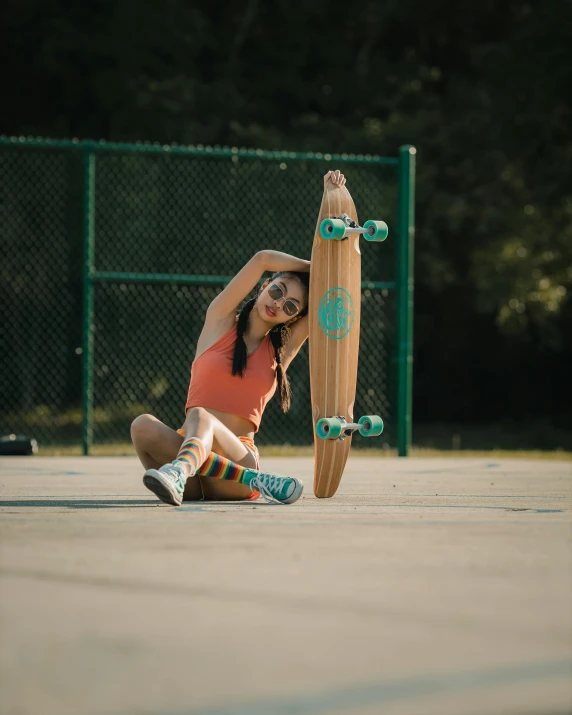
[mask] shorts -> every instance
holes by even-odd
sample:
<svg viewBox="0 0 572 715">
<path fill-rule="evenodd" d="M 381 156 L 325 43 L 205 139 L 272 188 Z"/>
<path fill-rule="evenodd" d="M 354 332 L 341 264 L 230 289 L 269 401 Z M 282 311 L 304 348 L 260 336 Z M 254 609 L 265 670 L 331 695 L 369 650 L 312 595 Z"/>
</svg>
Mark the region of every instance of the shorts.
<svg viewBox="0 0 572 715">
<path fill-rule="evenodd" d="M 248 450 L 254 457 L 256 462 L 256 469 L 259 470 L 259 452 L 252 438 L 247 436 L 236 436 L 239 440 Z M 184 437 L 185 435 L 183 428 L 177 430 L 177 433 Z"/>
<path fill-rule="evenodd" d="M 256 469 L 259 470 L 259 452 L 254 442 L 253 438 L 246 436 L 238 436 L 238 438 L 244 445 L 253 455 L 255 459 L 256 463 Z"/>
</svg>

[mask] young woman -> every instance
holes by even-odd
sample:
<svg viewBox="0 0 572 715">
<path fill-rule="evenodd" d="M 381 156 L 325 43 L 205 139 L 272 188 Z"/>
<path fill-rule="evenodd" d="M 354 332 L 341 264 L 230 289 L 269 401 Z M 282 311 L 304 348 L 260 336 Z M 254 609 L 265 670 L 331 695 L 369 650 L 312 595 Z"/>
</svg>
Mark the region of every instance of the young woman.
<svg viewBox="0 0 572 715">
<path fill-rule="evenodd" d="M 287 375 L 287 368 L 308 336 L 307 311 L 310 261 L 271 250 L 262 250 L 251 259 L 212 302 L 207 310 L 203 328 L 198 340 L 186 405 L 186 419 L 181 430 L 174 430 L 150 415 L 139 415 L 132 424 L 131 435 L 138 456 L 146 470 L 143 480 L 146 487 L 167 503 L 180 506 L 183 499 L 218 499 L 239 500 L 262 494 L 269 499 L 291 504 L 300 497 L 304 486 L 299 479 L 259 472 L 259 456 L 254 441 L 265 407 L 276 391 L 283 411 L 290 407 L 290 388 Z M 272 277 L 263 282 L 255 298 L 249 300 L 237 315 L 237 306 L 253 291 L 266 271 L 274 272 Z M 346 179 L 339 171 L 329 171 L 324 178 L 324 185 L 330 180 L 335 187 L 344 187 Z"/>
</svg>

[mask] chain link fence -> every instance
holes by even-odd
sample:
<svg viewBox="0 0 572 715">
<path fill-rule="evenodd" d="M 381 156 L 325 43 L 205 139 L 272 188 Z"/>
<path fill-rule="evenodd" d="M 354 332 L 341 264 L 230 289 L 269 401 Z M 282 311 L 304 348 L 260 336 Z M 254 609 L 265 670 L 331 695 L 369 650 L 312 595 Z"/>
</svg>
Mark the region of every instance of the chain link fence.
<svg viewBox="0 0 572 715">
<path fill-rule="evenodd" d="M 129 425 L 135 416 L 148 411 L 175 428 L 182 425 L 191 364 L 207 305 L 258 249 L 271 248 L 309 259 L 323 187 L 322 176 L 331 168 L 339 168 L 345 173 L 361 221 L 380 218 L 389 223 L 390 235 L 384 244 L 362 242 L 362 324 L 355 414 L 381 414 L 387 426 L 379 440 L 354 437 L 356 446 L 394 446 L 396 439 L 396 297 L 398 160 L 363 157 L 333 157 L 272 152 L 54 142 L 1 140 L 0 147 L 1 294 L 2 316 L 0 356 L 0 433 L 25 433 L 45 445 L 98 445 L 129 442 Z M 275 400 L 268 405 L 256 443 L 310 445 L 312 438 L 307 345 L 288 369 L 293 389 L 293 408 L 284 416 Z"/>
</svg>

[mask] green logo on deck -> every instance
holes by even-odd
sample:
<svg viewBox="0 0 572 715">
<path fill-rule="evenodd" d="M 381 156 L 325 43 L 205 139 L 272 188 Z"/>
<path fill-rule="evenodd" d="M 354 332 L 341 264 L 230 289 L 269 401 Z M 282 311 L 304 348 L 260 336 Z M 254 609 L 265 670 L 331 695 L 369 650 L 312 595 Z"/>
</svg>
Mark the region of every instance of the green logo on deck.
<svg viewBox="0 0 572 715">
<path fill-rule="evenodd" d="M 320 302 L 318 309 L 318 319 L 320 327 L 329 338 L 337 340 L 344 338 L 352 329 L 356 312 L 351 295 L 347 290 L 336 286 L 325 293 Z"/>
</svg>

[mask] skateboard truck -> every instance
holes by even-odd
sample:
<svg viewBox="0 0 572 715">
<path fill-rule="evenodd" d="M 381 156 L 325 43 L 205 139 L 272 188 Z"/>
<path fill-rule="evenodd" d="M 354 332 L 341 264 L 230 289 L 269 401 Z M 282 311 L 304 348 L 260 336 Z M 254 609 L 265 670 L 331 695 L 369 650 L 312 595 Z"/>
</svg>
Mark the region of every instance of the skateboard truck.
<svg viewBox="0 0 572 715">
<path fill-rule="evenodd" d="M 320 235 L 327 240 L 346 240 L 351 234 L 363 234 L 367 241 L 380 242 L 386 240 L 388 233 L 388 229 L 387 224 L 383 221 L 376 221 L 370 220 L 365 223 L 363 227 L 358 224 L 345 213 L 343 213 L 339 216 L 334 218 L 327 218 L 322 221 L 320 225 Z"/>
<path fill-rule="evenodd" d="M 376 415 L 368 415 L 361 417 L 358 423 L 347 422 L 343 415 L 327 418 L 323 418 L 318 421 L 316 425 L 316 435 L 322 439 L 342 441 L 353 434 L 357 429 L 363 437 L 368 437 L 378 436 L 382 433 L 384 426 L 382 418 Z"/>
</svg>

